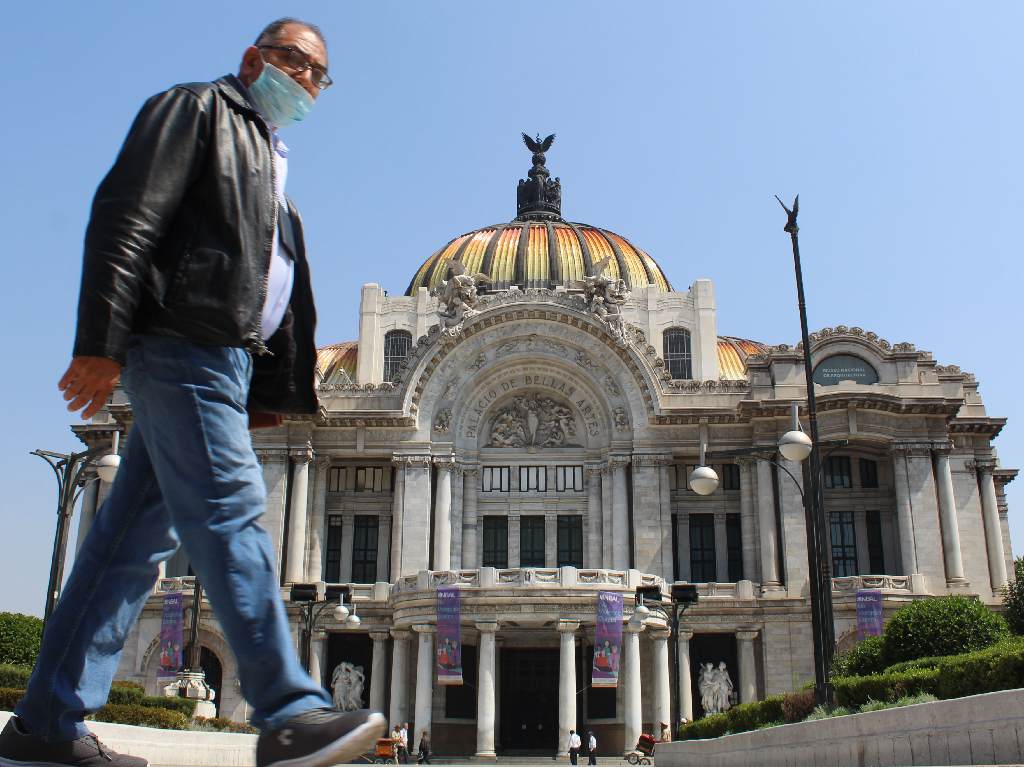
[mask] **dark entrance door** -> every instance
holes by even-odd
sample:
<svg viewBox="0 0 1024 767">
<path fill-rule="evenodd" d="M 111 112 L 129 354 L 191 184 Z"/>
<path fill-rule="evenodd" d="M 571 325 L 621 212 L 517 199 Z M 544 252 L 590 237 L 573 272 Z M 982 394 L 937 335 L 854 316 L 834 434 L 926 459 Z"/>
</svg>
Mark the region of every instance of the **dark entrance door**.
<svg viewBox="0 0 1024 767">
<path fill-rule="evenodd" d="M 555 753 L 558 746 L 558 692 L 559 658 L 558 649 L 534 649 L 502 648 L 501 655 L 500 741 L 503 752 L 544 752 L 549 755 Z"/>
</svg>

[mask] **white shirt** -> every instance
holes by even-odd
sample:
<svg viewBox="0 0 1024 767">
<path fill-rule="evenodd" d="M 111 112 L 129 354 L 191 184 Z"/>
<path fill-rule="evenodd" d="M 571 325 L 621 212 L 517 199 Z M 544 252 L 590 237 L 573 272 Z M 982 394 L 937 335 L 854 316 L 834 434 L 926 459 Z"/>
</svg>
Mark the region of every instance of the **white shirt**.
<svg viewBox="0 0 1024 767">
<path fill-rule="evenodd" d="M 588 746 L 588 750 L 592 752 L 596 750 L 597 744 L 596 737 L 592 735 L 589 738 Z"/>
<path fill-rule="evenodd" d="M 407 748 L 408 746 L 408 732 L 406 728 L 400 728 L 399 733 L 401 740 L 402 745 Z"/>
<path fill-rule="evenodd" d="M 289 304 L 294 282 L 294 264 L 280 245 L 280 235 L 278 231 L 273 239 L 266 295 L 261 316 L 262 334 L 263 340 L 269 339 L 279 327 Z M 288 148 L 278 136 L 276 130 L 272 130 L 273 160 L 275 184 L 275 196 L 278 206 L 286 205 L 285 198 L 285 185 L 287 174 Z"/>
<path fill-rule="evenodd" d="M 569 743 L 569 749 L 580 749 L 582 741 L 578 734 L 575 733 L 570 736 Z"/>
</svg>

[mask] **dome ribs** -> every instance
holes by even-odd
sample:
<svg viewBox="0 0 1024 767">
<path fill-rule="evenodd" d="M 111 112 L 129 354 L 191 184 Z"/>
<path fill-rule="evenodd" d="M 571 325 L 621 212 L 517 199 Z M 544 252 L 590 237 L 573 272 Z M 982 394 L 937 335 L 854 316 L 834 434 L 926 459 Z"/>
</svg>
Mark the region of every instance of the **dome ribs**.
<svg viewBox="0 0 1024 767">
<path fill-rule="evenodd" d="M 625 255 L 613 237 L 609 236 L 608 232 L 602 229 L 595 229 L 593 230 L 602 237 L 610 246 L 615 257 L 619 270 L 619 277 L 631 283 L 633 275 Z"/>
<path fill-rule="evenodd" d="M 583 266 L 584 276 L 592 276 L 593 265 L 593 261 L 590 250 L 585 238 L 577 225 L 571 222 L 566 222 L 566 224 L 574 233 L 579 243 L 583 259 Z"/>
<path fill-rule="evenodd" d="M 547 241 L 549 270 L 547 287 L 552 288 L 558 285 L 563 285 L 564 281 L 561 267 L 559 243 L 553 225 L 549 222 L 545 224 Z"/>
<path fill-rule="evenodd" d="M 486 248 L 481 266 L 481 272 L 492 277 L 493 258 L 496 247 L 504 231 L 510 225 L 506 224 L 499 224 L 495 229 Z"/>
<path fill-rule="evenodd" d="M 528 222 L 524 222 L 521 228 L 516 250 L 512 284 L 516 285 L 523 289 L 530 287 L 526 284 L 527 280 L 527 261 L 531 224 Z"/>
</svg>

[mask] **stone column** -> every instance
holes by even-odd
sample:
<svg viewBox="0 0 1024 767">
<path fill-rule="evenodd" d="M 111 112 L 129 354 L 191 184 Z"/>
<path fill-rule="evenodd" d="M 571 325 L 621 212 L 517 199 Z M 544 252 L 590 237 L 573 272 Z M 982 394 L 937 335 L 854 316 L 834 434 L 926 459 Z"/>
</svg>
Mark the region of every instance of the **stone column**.
<svg viewBox="0 0 1024 767">
<path fill-rule="evenodd" d="M 608 463 L 612 473 L 612 568 L 618 570 L 628 570 L 630 566 L 628 516 L 628 500 L 625 468 L 629 464 L 627 459 L 613 459 Z"/>
<path fill-rule="evenodd" d="M 321 631 L 314 631 L 311 643 L 311 648 L 309 662 L 309 672 L 311 677 L 319 684 L 326 687 L 325 682 L 325 670 L 330 674 L 334 671 L 330 669 L 325 669 L 326 659 L 327 644 L 326 640 L 327 636 L 325 632 Z"/>
<path fill-rule="evenodd" d="M 980 464 L 977 466 L 981 496 L 982 513 L 987 546 L 987 552 L 991 582 L 993 591 L 997 591 L 1007 584 L 1007 574 L 1004 547 L 998 509 L 998 502 L 995 488 L 993 472 L 994 468 L 993 464 Z"/>
<path fill-rule="evenodd" d="M 857 560 L 857 571 L 859 575 L 870 574 L 881 574 L 871 572 L 870 561 L 870 549 L 867 532 L 867 511 L 862 509 L 858 509 L 853 511 L 854 521 L 855 537 Z"/>
<path fill-rule="evenodd" d="M 741 487 L 740 498 L 741 505 L 740 514 L 743 572 L 743 578 L 752 581 L 758 580 L 757 555 L 758 545 L 755 531 L 756 519 L 754 496 L 754 479 L 753 460 L 742 458 L 739 462 Z"/>
<path fill-rule="evenodd" d="M 350 583 L 352 579 L 353 565 L 354 523 L 354 515 L 351 513 L 346 513 L 342 515 L 341 535 L 340 568 L 340 582 L 345 583 Z"/>
<path fill-rule="evenodd" d="M 437 476 L 437 485 L 434 510 L 434 538 L 433 569 L 437 571 L 446 571 L 451 569 L 451 502 L 452 498 L 451 483 L 451 476 L 455 465 L 450 458 L 442 458 L 435 461 L 438 469 Z"/>
<path fill-rule="evenodd" d="M 940 516 L 942 541 L 947 583 L 965 584 L 964 571 L 958 525 L 958 518 L 948 449 L 939 449 L 934 451 L 934 464 Z"/>
<path fill-rule="evenodd" d="M 401 568 L 402 560 L 401 553 L 402 549 L 404 525 L 403 514 L 403 507 L 405 467 L 405 458 L 394 457 L 392 461 L 394 473 L 392 507 L 392 520 L 389 581 L 396 582 L 403 573 Z"/>
<path fill-rule="evenodd" d="M 667 630 L 658 630 L 650 633 L 652 644 L 653 705 L 653 725 L 660 738 L 660 722 L 671 723 L 671 669 L 668 642 L 671 633 Z"/>
<path fill-rule="evenodd" d="M 463 467 L 463 517 L 462 540 L 462 569 L 475 569 L 480 567 L 480 558 L 477 548 L 477 542 L 479 522 L 478 507 L 479 471 L 477 467 Z"/>
<path fill-rule="evenodd" d="M 602 560 L 601 569 L 612 569 L 614 561 L 612 543 L 614 536 L 612 493 L 613 486 L 611 469 L 606 464 L 601 471 L 601 494 L 602 516 Z"/>
<path fill-rule="evenodd" d="M 385 702 L 385 693 L 387 669 L 387 641 L 390 635 L 385 631 L 374 631 L 369 634 L 372 641 L 371 685 L 369 703 L 369 708 L 374 710 L 383 711 Z"/>
<path fill-rule="evenodd" d="M 392 630 L 393 645 L 390 702 L 390 726 L 401 723 L 408 719 L 408 694 L 407 681 L 410 632 L 406 630 Z"/>
<path fill-rule="evenodd" d="M 292 478 L 288 531 L 287 566 L 285 576 L 285 583 L 304 582 L 306 572 L 305 563 L 309 468 L 312 457 L 311 451 L 304 450 L 290 456 L 294 466 Z"/>
<path fill-rule="evenodd" d="M 604 567 L 603 556 L 603 528 L 601 490 L 601 469 L 588 467 L 585 472 L 587 495 L 587 516 L 589 523 L 588 550 L 588 558 L 587 567 L 598 569 Z"/>
<path fill-rule="evenodd" d="M 914 538 L 913 521 L 905 452 L 894 448 L 892 452 L 894 473 L 894 485 L 896 500 L 896 512 L 899 535 L 899 543 L 902 574 L 911 575 L 919 572 L 918 566 L 916 544 Z"/>
<path fill-rule="evenodd" d="M 309 583 L 324 580 L 323 540 L 326 524 L 326 498 L 331 459 L 327 456 L 319 456 L 314 459 L 314 483 L 313 500 L 310 506 L 310 515 L 307 527 L 308 537 L 306 555 L 305 582 Z"/>
<path fill-rule="evenodd" d="M 383 514 L 378 516 L 378 542 L 377 547 L 378 555 L 376 579 L 379 582 L 390 582 L 390 547 L 392 518 Z"/>
<path fill-rule="evenodd" d="M 81 548 L 95 518 L 98 508 L 98 501 L 102 480 L 92 477 L 91 473 L 86 475 L 87 481 L 83 492 L 76 544 L 76 554 Z"/>
<path fill-rule="evenodd" d="M 757 487 L 757 509 L 760 546 L 760 567 L 762 586 L 777 588 L 781 584 L 778 567 L 778 552 L 777 529 L 771 465 L 765 461 L 758 461 L 756 465 Z M 693 720 L 691 716 L 686 718 Z"/>
<path fill-rule="evenodd" d="M 691 558 L 689 527 L 689 514 L 686 512 L 681 512 L 676 515 L 677 535 L 677 541 L 679 549 L 676 555 L 679 571 L 674 574 L 675 580 L 679 580 L 689 582 L 691 579 Z"/>
<path fill-rule="evenodd" d="M 407 459 L 404 473 L 402 511 L 402 526 L 401 545 L 399 550 L 400 562 L 397 573 L 402 576 L 414 574 L 429 569 L 431 498 L 431 456 L 415 456 Z M 394 564 L 392 570 L 396 572 Z"/>
<path fill-rule="evenodd" d="M 754 641 L 758 633 L 757 629 L 745 629 L 736 631 L 736 636 L 738 645 L 739 687 L 740 703 L 755 702 L 757 695 L 756 666 L 754 648 Z"/>
<path fill-rule="evenodd" d="M 496 621 L 476 623 L 476 627 L 480 632 L 478 654 L 479 663 L 477 689 L 478 697 L 476 758 L 496 759 L 495 745 L 496 693 L 495 683 L 496 671 L 496 658 L 495 641 L 498 625 Z"/>
<path fill-rule="evenodd" d="M 902 513 L 901 526 L 901 549 L 907 541 L 917 568 L 912 572 L 925 575 L 928 584 L 945 586 L 947 581 L 935 478 L 930 444 L 905 444 L 894 445 L 894 457 L 897 469 L 896 474 L 898 513 Z"/>
<path fill-rule="evenodd" d="M 689 721 L 693 721 L 693 708 L 690 652 L 689 643 L 693 636 L 693 631 L 685 629 L 680 629 L 677 638 L 679 665 L 678 693 L 680 704 L 680 715 Z"/>
<path fill-rule="evenodd" d="M 425 730 L 428 734 L 432 734 L 433 673 L 434 669 L 434 650 L 433 635 L 435 631 L 435 626 L 427 624 L 417 624 L 413 628 L 418 635 L 418 648 L 414 724 L 416 737 Z M 414 733 L 410 732 L 410 739 Z"/>
<path fill-rule="evenodd" d="M 660 485 L 662 463 L 666 460 L 663 455 L 639 454 L 632 455 L 632 503 L 633 560 L 631 566 L 643 572 L 661 576 L 665 574 L 663 567 L 665 550 L 671 548 L 670 541 L 666 544 L 666 533 L 670 531 L 670 511 L 663 509 Z"/>
<path fill-rule="evenodd" d="M 576 681 L 576 632 L 581 624 L 576 620 L 559 619 L 557 627 L 560 635 L 560 656 L 558 697 L 559 713 L 559 735 L 557 755 L 564 758 L 569 754 L 567 746 L 570 730 L 577 730 Z"/>
<path fill-rule="evenodd" d="M 285 505 L 285 492 L 287 484 L 286 455 L 285 451 L 257 451 L 257 458 L 261 465 L 266 492 L 266 509 L 260 520 L 260 524 L 267 532 L 273 548 L 275 572 L 280 572 L 284 534 L 283 522 Z"/>
<path fill-rule="evenodd" d="M 805 489 L 803 482 L 803 468 L 800 462 L 780 459 L 780 464 L 788 470 L 790 474 L 780 470 L 778 475 L 781 505 L 783 538 L 781 550 L 784 556 L 786 587 L 789 596 L 805 596 L 809 575 L 807 537 L 810 533 L 807 529 L 805 509 L 801 491 Z M 824 552 L 823 556 L 828 556 L 829 552 Z"/>
<path fill-rule="evenodd" d="M 644 625 L 630 621 L 623 625 L 623 648 L 622 655 L 624 662 L 623 674 L 625 678 L 624 701 L 624 753 L 631 751 L 642 733 L 642 691 L 640 669 L 639 635 Z"/>
<path fill-rule="evenodd" d="M 726 515 L 724 511 L 714 512 L 713 517 L 714 521 L 716 564 L 716 581 L 720 583 L 725 583 L 730 582 L 728 567 L 728 549 Z"/>
<path fill-rule="evenodd" d="M 665 539 L 662 548 L 663 554 L 661 575 L 669 582 L 676 576 L 673 572 L 673 558 L 671 528 L 673 521 L 671 494 L 670 469 L 674 463 L 671 455 L 664 455 L 661 461 L 659 469 L 660 495 L 660 507 L 662 523 Z"/>
</svg>

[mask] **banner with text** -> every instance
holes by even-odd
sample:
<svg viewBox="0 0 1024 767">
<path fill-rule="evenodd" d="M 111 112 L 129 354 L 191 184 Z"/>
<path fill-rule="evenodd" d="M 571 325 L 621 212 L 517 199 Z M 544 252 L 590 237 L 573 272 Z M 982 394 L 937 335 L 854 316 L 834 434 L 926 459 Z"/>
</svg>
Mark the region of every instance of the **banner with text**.
<svg viewBox="0 0 1024 767">
<path fill-rule="evenodd" d="M 867 636 L 878 636 L 882 634 L 883 626 L 883 610 L 882 595 L 880 590 L 862 589 L 857 591 L 856 598 L 857 636 L 859 640 Z"/>
<path fill-rule="evenodd" d="M 621 653 L 623 606 L 623 594 L 615 592 L 599 592 L 597 599 L 597 608 L 592 676 L 592 687 L 616 687 Z"/>
<path fill-rule="evenodd" d="M 158 674 L 158 681 L 163 682 L 175 679 L 182 666 L 183 640 L 183 601 L 181 592 L 165 594 L 164 598 L 160 637 L 160 660 Z"/>
<path fill-rule="evenodd" d="M 461 611 L 460 592 L 459 587 L 439 587 L 437 593 L 437 623 L 436 648 L 437 682 L 441 685 L 463 685 L 461 636 L 460 629 Z"/>
</svg>

